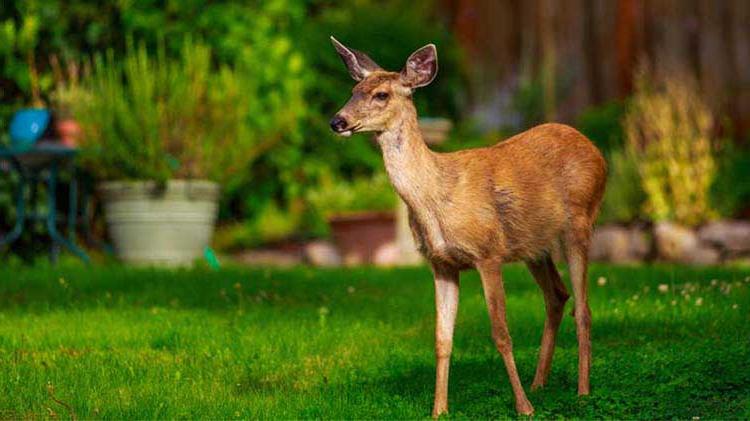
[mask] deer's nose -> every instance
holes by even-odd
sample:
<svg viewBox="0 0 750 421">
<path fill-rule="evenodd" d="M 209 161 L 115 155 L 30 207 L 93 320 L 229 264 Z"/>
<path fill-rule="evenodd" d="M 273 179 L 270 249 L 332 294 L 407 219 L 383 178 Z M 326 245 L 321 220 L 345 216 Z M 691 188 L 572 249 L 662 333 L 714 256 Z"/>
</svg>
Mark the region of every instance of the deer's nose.
<svg viewBox="0 0 750 421">
<path fill-rule="evenodd" d="M 338 115 L 337 115 L 332 118 L 330 122 L 330 126 L 334 132 L 339 132 L 343 131 L 347 128 L 348 124 L 346 120 L 342 117 Z"/>
</svg>

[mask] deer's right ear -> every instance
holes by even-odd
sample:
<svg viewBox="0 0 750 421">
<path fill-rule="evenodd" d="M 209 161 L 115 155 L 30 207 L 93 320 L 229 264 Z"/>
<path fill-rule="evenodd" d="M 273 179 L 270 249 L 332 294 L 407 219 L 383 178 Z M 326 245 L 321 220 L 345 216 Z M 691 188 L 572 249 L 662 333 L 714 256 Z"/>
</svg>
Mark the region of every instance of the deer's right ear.
<svg viewBox="0 0 750 421">
<path fill-rule="evenodd" d="M 425 86 L 431 83 L 437 75 L 438 67 L 437 51 L 434 44 L 428 44 L 411 54 L 401 72 L 401 79 L 403 84 L 409 88 L 417 88 Z"/>
<path fill-rule="evenodd" d="M 354 80 L 359 82 L 365 78 L 371 73 L 383 69 L 365 54 L 356 50 L 347 48 L 332 36 L 330 38 L 336 50 L 346 66 L 350 74 Z"/>
</svg>

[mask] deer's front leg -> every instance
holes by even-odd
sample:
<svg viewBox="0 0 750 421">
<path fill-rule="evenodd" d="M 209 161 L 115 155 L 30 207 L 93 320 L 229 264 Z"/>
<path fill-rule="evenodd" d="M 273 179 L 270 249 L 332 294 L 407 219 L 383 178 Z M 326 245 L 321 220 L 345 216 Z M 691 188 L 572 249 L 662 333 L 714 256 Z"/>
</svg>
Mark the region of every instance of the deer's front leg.
<svg viewBox="0 0 750 421">
<path fill-rule="evenodd" d="M 512 344 L 506 320 L 505 294 L 501 271 L 499 262 L 484 262 L 477 265 L 481 278 L 492 327 L 492 336 L 496 346 L 504 361 L 509 379 L 514 393 L 516 410 L 521 414 L 528 415 L 533 414 L 533 408 L 527 398 L 519 377 L 512 351 Z"/>
<path fill-rule="evenodd" d="M 435 418 L 448 410 L 447 398 L 448 390 L 448 381 L 450 358 L 452 350 L 453 333 L 458 304 L 459 292 L 459 274 L 457 270 L 437 266 L 433 266 L 435 289 L 436 317 L 436 375 L 435 396 L 432 416 Z"/>
</svg>

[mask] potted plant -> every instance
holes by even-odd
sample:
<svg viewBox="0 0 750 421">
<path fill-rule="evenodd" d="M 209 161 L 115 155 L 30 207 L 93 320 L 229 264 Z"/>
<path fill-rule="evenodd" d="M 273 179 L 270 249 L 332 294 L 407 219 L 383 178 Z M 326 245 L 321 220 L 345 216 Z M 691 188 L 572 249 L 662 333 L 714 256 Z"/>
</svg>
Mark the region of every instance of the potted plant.
<svg viewBox="0 0 750 421">
<path fill-rule="evenodd" d="M 44 74 L 40 75 L 36 63 L 36 50 L 39 40 L 39 29 L 36 17 L 32 15 L 23 15 L 20 27 L 16 27 L 12 20 L 4 21 L 3 26 L 3 31 L 0 31 L 0 78 L 6 78 L 20 89 L 23 94 L 31 97 L 31 105 L 15 111 L 9 129 L 11 147 L 16 150 L 26 150 L 32 148 L 36 142 L 43 136 L 49 124 L 50 114 L 42 99 L 42 93 L 49 85 L 49 80 Z"/>
<path fill-rule="evenodd" d="M 349 182 L 329 176 L 323 178 L 318 188 L 308 191 L 308 200 L 315 210 L 326 218 L 330 226 L 333 238 L 341 254 L 346 265 L 383 263 L 388 259 L 384 255 L 395 251 L 395 240 L 396 232 L 394 211 L 396 203 L 396 195 L 384 173 L 379 173 L 371 177 L 356 178 Z"/>
<path fill-rule="evenodd" d="M 103 201 L 106 221 L 117 255 L 127 263 L 179 265 L 191 263 L 203 253 L 211 240 L 216 218 L 220 188 L 230 188 L 246 179 L 250 163 L 282 136 L 271 136 L 252 125 L 258 86 L 251 71 L 237 67 L 212 68 L 212 51 L 204 44 L 185 41 L 176 59 L 170 59 L 162 45 L 154 56 L 150 55 L 144 45 L 134 46 L 132 40 L 127 43 L 125 57 L 118 64 L 112 52 L 94 57 L 90 71 L 73 90 L 68 105 L 82 129 L 82 164 L 101 181 L 98 190 Z M 281 117 L 272 114 L 267 116 L 274 124 Z M 286 126 L 275 124 L 277 130 Z"/>
<path fill-rule="evenodd" d="M 79 91 L 78 85 L 80 76 L 79 65 L 73 61 L 69 61 L 65 63 L 65 68 L 62 67 L 57 56 L 53 55 L 50 59 L 50 63 L 52 68 L 56 84 L 51 96 L 53 112 L 53 123 L 55 132 L 62 144 L 69 147 L 77 147 L 82 132 L 80 124 L 73 115 L 72 110 L 75 102 L 79 99 L 77 95 Z"/>
</svg>

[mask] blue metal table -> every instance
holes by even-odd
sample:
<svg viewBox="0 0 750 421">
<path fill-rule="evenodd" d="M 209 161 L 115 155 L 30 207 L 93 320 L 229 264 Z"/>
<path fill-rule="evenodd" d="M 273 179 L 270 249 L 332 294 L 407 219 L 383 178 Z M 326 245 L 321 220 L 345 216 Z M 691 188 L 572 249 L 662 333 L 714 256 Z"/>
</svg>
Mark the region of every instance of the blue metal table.
<svg viewBox="0 0 750 421">
<path fill-rule="evenodd" d="M 40 219 L 45 221 L 47 230 L 52 242 L 50 258 L 55 263 L 60 246 L 64 247 L 85 262 L 89 263 L 89 257 L 75 242 L 75 229 L 77 224 L 78 208 L 78 187 L 76 175 L 72 163 L 78 152 L 78 148 L 73 148 L 54 143 L 40 142 L 30 149 L 23 151 L 10 148 L 0 149 L 0 165 L 4 162 L 9 163 L 4 167 L 18 175 L 19 181 L 16 194 L 16 221 L 10 232 L 0 238 L 0 248 L 8 246 L 21 237 L 26 225 L 26 221 Z M 71 169 L 71 175 L 69 189 L 69 208 L 67 214 L 67 238 L 58 231 L 57 224 L 58 220 L 57 209 L 57 189 L 61 167 L 69 165 Z M 44 180 L 46 172 L 47 197 L 48 203 L 46 213 L 38 214 L 35 208 L 37 185 L 40 180 Z M 31 209 L 27 213 L 26 192 L 27 188 L 31 188 L 30 197 Z"/>
</svg>

